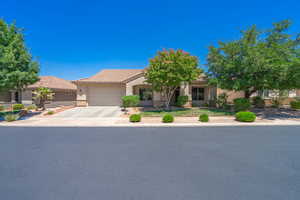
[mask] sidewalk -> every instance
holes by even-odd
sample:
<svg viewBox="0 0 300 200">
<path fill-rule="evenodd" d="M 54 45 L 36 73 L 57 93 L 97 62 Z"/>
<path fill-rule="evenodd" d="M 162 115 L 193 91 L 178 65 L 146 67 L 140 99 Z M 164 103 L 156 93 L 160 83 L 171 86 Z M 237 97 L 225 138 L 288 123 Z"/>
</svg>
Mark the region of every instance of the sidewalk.
<svg viewBox="0 0 300 200">
<path fill-rule="evenodd" d="M 193 126 L 197 127 L 210 126 L 260 126 L 293 125 L 300 125 L 300 120 L 294 119 L 274 119 L 276 120 L 257 119 L 256 122 L 248 123 L 238 122 L 234 120 L 234 117 L 210 117 L 210 122 L 204 123 L 198 121 L 198 118 L 194 117 L 176 117 L 174 123 L 162 123 L 161 118 L 153 117 L 144 117 L 141 122 L 137 123 L 130 123 L 128 118 L 123 117 L 109 118 L 61 118 L 49 117 L 37 118 L 33 117 L 33 118 L 26 119 L 13 122 L 0 122 L 0 126 L 8 126 L 43 127 L 107 127 L 156 127 L 160 126 L 162 127 Z"/>
</svg>

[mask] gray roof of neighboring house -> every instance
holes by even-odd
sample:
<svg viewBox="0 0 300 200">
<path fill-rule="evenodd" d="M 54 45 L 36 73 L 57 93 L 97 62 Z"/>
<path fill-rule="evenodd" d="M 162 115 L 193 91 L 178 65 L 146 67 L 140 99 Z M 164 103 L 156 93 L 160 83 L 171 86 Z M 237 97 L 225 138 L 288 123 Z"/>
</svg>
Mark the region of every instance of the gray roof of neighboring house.
<svg viewBox="0 0 300 200">
<path fill-rule="evenodd" d="M 28 86 L 27 88 L 32 89 L 38 88 L 40 87 L 44 87 L 52 89 L 70 90 L 77 90 L 77 86 L 70 81 L 53 76 L 39 76 L 40 80 L 37 82 L 33 84 Z"/>
</svg>

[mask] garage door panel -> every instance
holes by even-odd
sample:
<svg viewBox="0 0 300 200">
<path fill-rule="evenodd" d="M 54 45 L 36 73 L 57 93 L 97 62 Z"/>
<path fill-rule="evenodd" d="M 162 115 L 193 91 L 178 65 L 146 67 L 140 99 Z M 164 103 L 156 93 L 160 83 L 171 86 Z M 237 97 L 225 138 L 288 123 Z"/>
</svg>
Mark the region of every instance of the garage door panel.
<svg viewBox="0 0 300 200">
<path fill-rule="evenodd" d="M 120 106 L 121 104 L 121 99 L 125 92 L 125 87 L 123 87 L 120 85 L 103 85 L 101 86 L 97 86 L 89 87 L 89 93 L 88 100 L 89 106 Z"/>
</svg>

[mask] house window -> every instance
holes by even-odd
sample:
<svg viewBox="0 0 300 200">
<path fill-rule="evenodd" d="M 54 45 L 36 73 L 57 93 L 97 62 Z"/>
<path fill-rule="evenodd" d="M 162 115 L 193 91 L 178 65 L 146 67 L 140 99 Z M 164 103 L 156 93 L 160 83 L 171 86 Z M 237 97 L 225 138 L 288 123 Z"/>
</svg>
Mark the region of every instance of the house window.
<svg viewBox="0 0 300 200">
<path fill-rule="evenodd" d="M 195 101 L 200 101 L 204 100 L 204 88 L 194 87 L 192 87 L 192 100 Z"/>
<path fill-rule="evenodd" d="M 140 100 L 143 101 L 148 101 L 152 100 L 152 90 L 149 88 L 140 88 L 139 91 Z"/>
</svg>

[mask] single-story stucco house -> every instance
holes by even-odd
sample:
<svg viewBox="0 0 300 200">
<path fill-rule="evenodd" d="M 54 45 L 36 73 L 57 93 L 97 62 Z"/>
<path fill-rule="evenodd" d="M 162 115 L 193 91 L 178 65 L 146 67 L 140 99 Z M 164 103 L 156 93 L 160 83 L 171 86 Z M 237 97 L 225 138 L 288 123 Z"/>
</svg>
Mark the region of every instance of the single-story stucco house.
<svg viewBox="0 0 300 200">
<path fill-rule="evenodd" d="M 13 91 L 13 90 L 6 92 L 1 92 L 0 95 L 0 103 L 3 104 L 21 103 L 26 105 L 33 104 L 34 102 L 33 95 L 33 91 L 38 88 L 40 87 L 44 87 L 49 88 L 55 93 L 53 100 L 46 105 L 46 107 L 51 107 L 69 105 L 76 105 L 76 93 L 77 89 L 76 85 L 71 82 L 57 77 L 51 76 L 40 76 L 39 81 L 33 84 L 28 86 L 22 91 Z"/>
<path fill-rule="evenodd" d="M 129 95 L 138 95 L 140 98 L 140 106 L 161 106 L 164 102 L 164 97 L 159 93 L 151 91 L 151 86 L 145 82 L 144 71 L 143 69 L 106 69 L 99 72 L 95 75 L 88 78 L 81 79 L 73 82 L 77 85 L 77 106 L 121 106 L 122 102 L 121 101 L 122 96 Z M 189 100 L 187 106 L 199 106 L 205 104 L 214 99 L 220 94 L 226 92 L 228 96 L 228 101 L 232 102 L 234 98 L 244 97 L 244 93 L 242 92 L 229 91 L 214 87 L 209 85 L 206 77 L 203 73 L 199 78 L 188 85 L 181 85 L 176 91 L 171 103 L 175 103 L 178 96 L 183 95 L 188 96 Z M 291 97 L 300 96 L 300 90 L 291 93 Z"/>
<path fill-rule="evenodd" d="M 74 81 L 77 86 L 77 106 L 121 106 L 122 102 L 121 101 L 122 96 L 129 95 L 136 95 L 140 96 L 141 106 L 161 106 L 164 101 L 164 97 L 159 93 L 151 91 L 151 86 L 145 82 L 144 71 L 143 69 L 111 69 L 109 70 L 103 70 L 91 77 Z M 173 98 L 172 103 L 175 103 L 178 96 L 185 95 L 189 97 L 188 105 L 202 105 L 216 98 L 216 96 L 224 91 L 208 85 L 207 78 L 202 74 L 198 79 L 194 81 L 189 85 L 182 85 L 177 89 Z M 230 100 L 244 95 L 242 93 L 232 92 L 233 93 L 228 92 Z"/>
</svg>

